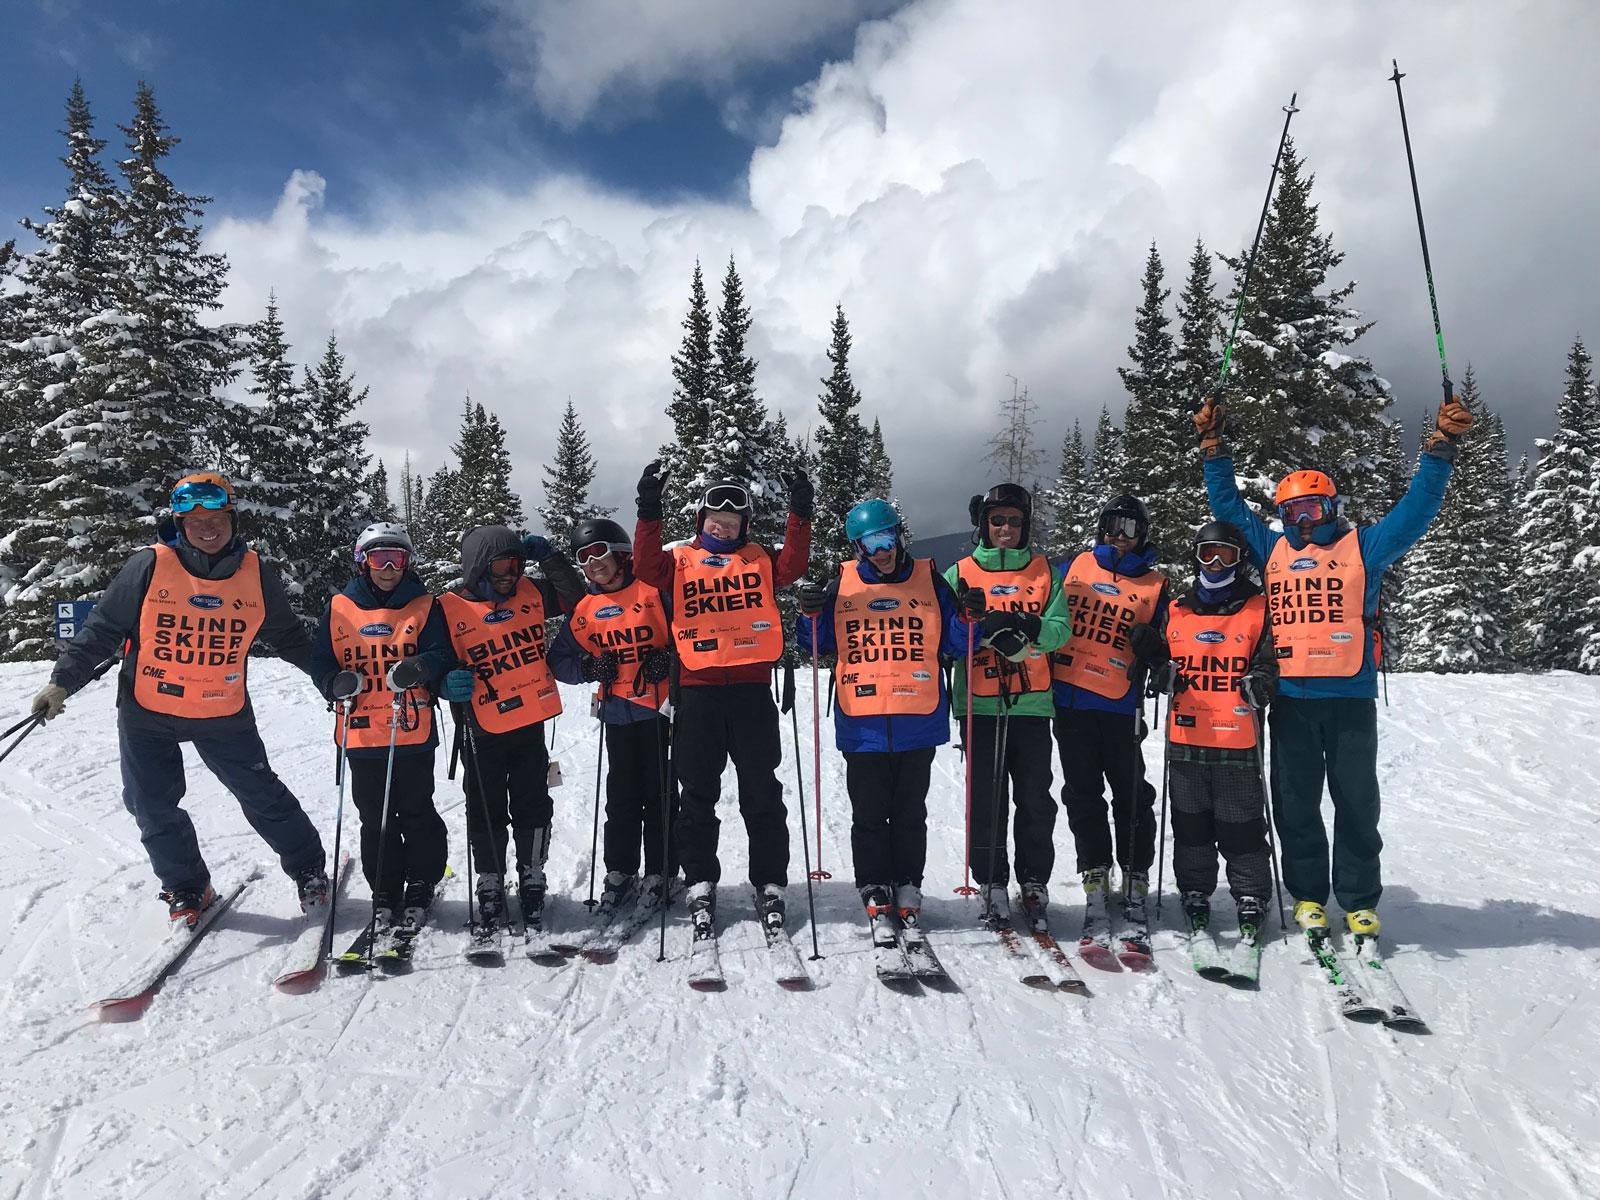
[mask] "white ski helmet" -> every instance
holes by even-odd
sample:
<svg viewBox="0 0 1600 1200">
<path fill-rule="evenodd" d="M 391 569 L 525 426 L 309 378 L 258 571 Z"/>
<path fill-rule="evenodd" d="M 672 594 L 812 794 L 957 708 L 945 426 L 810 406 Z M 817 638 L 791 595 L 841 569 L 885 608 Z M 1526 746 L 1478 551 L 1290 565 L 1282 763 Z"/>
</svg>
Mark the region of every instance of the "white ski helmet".
<svg viewBox="0 0 1600 1200">
<path fill-rule="evenodd" d="M 366 551 L 382 547 L 392 547 L 401 548 L 414 554 L 415 550 L 405 525 L 393 522 L 376 522 L 367 526 L 357 537 L 354 544 L 355 559 L 358 563 L 362 562 Z"/>
</svg>

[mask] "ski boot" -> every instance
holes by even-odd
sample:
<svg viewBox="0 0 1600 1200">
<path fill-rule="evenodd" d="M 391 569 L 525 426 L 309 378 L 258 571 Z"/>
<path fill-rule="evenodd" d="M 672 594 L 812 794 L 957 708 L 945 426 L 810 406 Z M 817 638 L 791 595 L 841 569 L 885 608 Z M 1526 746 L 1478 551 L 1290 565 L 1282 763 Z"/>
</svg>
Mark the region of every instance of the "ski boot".
<svg viewBox="0 0 1600 1200">
<path fill-rule="evenodd" d="M 637 876 L 619 871 L 611 871 L 606 874 L 603 880 L 599 904 L 595 914 L 603 921 L 609 920 L 633 895 L 638 883 Z"/>
<path fill-rule="evenodd" d="M 992 928 L 1010 925 L 1011 915 L 1007 882 L 987 884 L 983 889 L 981 897 L 984 906 L 983 911 L 984 920 Z"/>
<path fill-rule="evenodd" d="M 293 877 L 297 890 L 299 902 L 303 913 L 324 909 L 327 905 L 331 889 L 329 877 L 321 865 L 299 871 Z"/>
<path fill-rule="evenodd" d="M 1191 932 L 1201 932 L 1209 929 L 1210 913 L 1210 897 L 1206 892 L 1181 892 L 1180 901 L 1187 925 Z"/>
<path fill-rule="evenodd" d="M 1376 938 L 1380 932 L 1381 923 L 1375 909 L 1367 908 L 1346 913 L 1347 926 L 1350 933 L 1360 939 Z"/>
<path fill-rule="evenodd" d="M 479 875 L 476 885 L 476 895 L 479 926 L 484 929 L 495 929 L 504 923 L 506 916 L 506 905 L 503 875 L 496 873 L 484 873 Z"/>
<path fill-rule="evenodd" d="M 1048 906 L 1049 900 L 1047 884 L 1032 882 L 1021 885 L 1021 900 L 1023 915 L 1031 931 L 1048 932 Z"/>
<path fill-rule="evenodd" d="M 1129 870 L 1125 875 L 1121 899 L 1121 915 L 1123 927 L 1119 936 L 1120 948 L 1117 956 L 1121 962 L 1132 969 L 1146 969 L 1153 964 L 1147 913 L 1148 876 L 1146 872 Z"/>
<path fill-rule="evenodd" d="M 781 884 L 770 883 L 759 886 L 756 890 L 758 917 L 766 933 L 770 937 L 783 931 L 786 913 L 785 890 Z"/>
<path fill-rule="evenodd" d="M 435 896 L 435 884 L 423 881 L 408 881 L 404 887 L 401 923 L 401 929 L 413 937 L 419 932 L 425 922 Z"/>
<path fill-rule="evenodd" d="M 646 874 L 640 881 L 638 885 L 639 906 L 643 909 L 654 910 L 670 901 L 670 892 L 666 878 L 659 874 Z"/>
<path fill-rule="evenodd" d="M 1237 915 L 1241 937 L 1253 940 L 1258 938 L 1265 922 L 1266 900 L 1260 897 L 1247 896 L 1237 899 Z"/>
<path fill-rule="evenodd" d="M 920 928 L 920 912 L 923 898 L 921 888 L 915 884 L 903 883 L 896 887 L 894 893 L 894 902 L 896 913 L 903 928 L 908 930 Z"/>
<path fill-rule="evenodd" d="M 1296 924 L 1314 941 L 1325 939 L 1329 933 L 1329 926 L 1324 906 L 1320 903 L 1308 900 L 1298 900 L 1295 905 L 1293 915 Z"/>
<path fill-rule="evenodd" d="M 181 926 L 192 929 L 198 924 L 201 914 L 218 899 L 213 888 L 208 884 L 199 889 L 173 889 L 160 892 L 158 897 L 168 903 L 170 928 Z"/>
<path fill-rule="evenodd" d="M 545 875 L 541 867 L 536 864 L 519 867 L 518 893 L 519 907 L 524 925 L 528 930 L 541 929 L 542 913 L 545 902 L 547 885 Z"/>
<path fill-rule="evenodd" d="M 881 883 L 862 886 L 859 891 L 869 920 L 873 944 L 877 947 L 893 946 L 896 942 L 896 932 L 894 908 L 889 887 Z"/>
<path fill-rule="evenodd" d="M 374 897 L 373 934 L 374 942 L 387 937 L 396 924 L 396 913 L 400 906 L 393 895 L 386 893 L 379 893 Z"/>
<path fill-rule="evenodd" d="M 704 881 L 690 886 L 687 895 L 687 902 L 693 928 L 693 935 L 696 942 L 715 939 L 716 883 L 708 881 Z"/>
</svg>

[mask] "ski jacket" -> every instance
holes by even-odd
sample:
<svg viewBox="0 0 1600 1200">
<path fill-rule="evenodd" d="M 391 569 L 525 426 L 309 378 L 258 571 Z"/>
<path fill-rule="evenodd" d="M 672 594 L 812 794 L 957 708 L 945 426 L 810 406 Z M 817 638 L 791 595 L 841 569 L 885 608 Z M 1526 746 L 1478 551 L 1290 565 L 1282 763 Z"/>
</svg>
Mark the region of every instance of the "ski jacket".
<svg viewBox="0 0 1600 1200">
<path fill-rule="evenodd" d="M 1371 525 L 1354 530 L 1364 568 L 1364 586 L 1359 608 L 1363 623 L 1375 622 L 1383 573 L 1423 535 L 1441 507 L 1453 465 L 1445 456 L 1423 453 L 1406 493 L 1383 518 Z M 1238 489 L 1231 456 L 1224 455 L 1204 460 L 1204 475 L 1211 512 L 1217 519 L 1232 522 L 1245 534 L 1257 563 L 1270 563 L 1278 543 L 1286 540 L 1297 551 L 1305 547 L 1296 531 L 1285 532 L 1271 528 L 1245 502 Z M 1373 638 L 1362 636 L 1363 660 L 1353 675 L 1283 678 L 1280 694 L 1297 699 L 1354 698 L 1377 699 L 1378 685 Z M 1346 525 L 1316 539 L 1320 545 L 1350 529 Z"/>
<path fill-rule="evenodd" d="M 664 601 L 660 591 L 633 577 L 631 569 L 625 568 L 624 584 L 614 592 L 602 592 L 590 585 L 589 594 L 579 601 L 549 651 L 551 668 L 559 682 L 571 684 L 584 684 L 581 663 L 584 654 L 599 654 L 610 648 L 617 652 L 619 672 L 617 682 L 600 697 L 598 716 L 607 725 L 629 724 L 655 719 L 667 697 L 668 683 L 648 685 L 637 677 L 642 654 L 652 646 L 663 646 L 670 652 L 672 648 Z M 616 613 L 606 611 L 613 607 L 623 610 Z"/>
<path fill-rule="evenodd" d="M 688 627 L 678 614 L 683 601 L 678 570 L 679 553 L 662 548 L 660 521 L 637 521 L 633 546 L 633 570 L 638 578 L 662 591 L 667 599 L 674 640 Z M 791 513 L 788 517 L 784 542 L 777 552 L 752 543 L 740 543 L 769 558 L 774 590 L 790 586 L 804 576 L 808 566 L 812 523 Z M 684 687 L 747 683 L 771 684 L 772 662 L 692 668 L 681 658 L 680 684 Z M 678 550 L 687 549 L 711 554 L 697 537 Z"/>
<path fill-rule="evenodd" d="M 1049 570 L 1047 596 L 1041 617 L 1041 632 L 1033 647 L 1046 655 L 1066 644 L 1070 635 L 1070 619 L 1058 574 Z M 969 557 L 979 570 L 992 574 L 1023 572 L 1038 555 L 1026 548 L 999 549 L 985 545 L 976 546 Z M 1048 680 L 1043 690 L 1013 695 L 1008 709 L 1012 715 L 1050 717 L 1054 711 Z M 966 701 L 965 672 L 965 643 L 959 652 L 963 660 L 954 664 L 953 704 L 958 715 L 963 715 Z M 998 715 L 999 697 L 983 695 L 981 689 L 975 689 L 972 708 L 975 715 Z M 955 590 L 959 585 L 960 562 L 945 571 L 946 582 Z"/>
<path fill-rule="evenodd" d="M 97 666 L 124 650 L 118 678 L 118 721 L 132 732 L 181 741 L 255 729 L 255 719 L 246 688 L 243 706 L 232 714 L 202 717 L 172 714 L 148 709 L 139 702 L 134 688 L 142 644 L 140 624 L 157 561 L 157 549 L 149 547 L 135 552 L 105 589 L 73 641 L 63 650 L 52 672 L 51 682 L 73 694 L 90 681 Z M 300 670 L 310 673 L 311 643 L 306 628 L 291 605 L 278 573 L 269 564 L 259 563 L 261 618 L 253 644 L 267 643 L 275 653 Z M 229 581 L 241 568 L 247 556 L 255 557 L 243 540 L 236 537 L 218 556 L 207 555 L 181 538 L 170 519 L 161 525 L 161 541 L 199 590 L 203 582 Z"/>
<path fill-rule="evenodd" d="M 1165 574 L 1154 569 L 1154 550 L 1141 555 L 1116 555 L 1109 545 L 1098 545 L 1057 566 L 1073 629 L 1068 647 L 1052 654 L 1053 700 L 1057 708 L 1086 709 L 1131 714 L 1141 695 L 1143 680 L 1127 642 L 1128 629 L 1143 622 L 1160 628 L 1166 620 L 1169 588 Z"/>
<path fill-rule="evenodd" d="M 353 577 L 324 611 L 312 641 L 311 677 L 325 697 L 335 674 L 347 668 L 364 674 L 368 686 L 358 698 L 357 716 L 367 716 L 375 742 L 367 746 L 358 726 L 352 725 L 349 755 L 352 759 L 387 757 L 388 725 L 392 712 L 392 697 L 382 677 L 390 663 L 409 654 L 421 659 L 429 688 L 436 688 L 454 660 L 441 606 L 433 600 L 419 578 L 408 570 L 390 594 L 377 592 L 364 575 Z M 419 627 L 407 636 L 402 629 L 365 634 L 361 627 L 369 622 L 345 621 L 356 626 L 357 638 L 371 638 L 376 655 L 364 655 L 350 646 L 351 639 L 341 637 L 342 646 L 336 647 L 333 627 L 336 604 L 347 613 L 373 614 L 374 624 L 393 625 L 390 619 L 414 606 L 420 610 L 423 599 L 430 600 Z M 427 725 L 418 724 L 419 737 L 407 738 L 404 731 L 396 731 L 396 757 L 425 753 L 438 744 L 436 708 L 417 714 Z M 334 739 L 341 735 L 335 720 Z"/>
<path fill-rule="evenodd" d="M 881 577 L 869 561 L 842 563 L 841 572 L 827 587 L 825 606 L 815 619 L 800 613 L 795 622 L 795 642 L 802 655 L 810 657 L 814 628 L 818 655 L 838 652 L 839 591 L 841 582 L 848 574 L 869 598 L 880 587 L 890 594 L 909 581 L 914 570 L 926 569 L 938 607 L 937 654 L 946 658 L 960 658 L 965 655 L 970 626 L 958 616 L 954 593 L 946 580 L 935 571 L 932 560 L 918 560 L 903 555 L 901 564 L 890 577 Z M 932 665 L 938 692 L 934 710 L 926 713 L 879 713 L 848 716 L 837 702 L 832 706 L 837 749 L 849 753 L 886 753 L 938 746 L 949 741 L 949 696 L 937 665 Z"/>
</svg>

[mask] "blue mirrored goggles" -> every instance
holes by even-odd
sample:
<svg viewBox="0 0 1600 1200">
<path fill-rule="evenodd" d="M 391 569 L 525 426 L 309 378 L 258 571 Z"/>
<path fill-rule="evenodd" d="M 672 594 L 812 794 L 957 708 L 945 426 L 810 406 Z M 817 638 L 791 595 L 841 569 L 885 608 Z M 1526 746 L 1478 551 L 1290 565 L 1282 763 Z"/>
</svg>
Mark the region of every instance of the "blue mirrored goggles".
<svg viewBox="0 0 1600 1200">
<path fill-rule="evenodd" d="M 865 555 L 869 556 L 899 546 L 899 534 L 897 529 L 891 528 L 868 533 L 856 540 L 856 544 Z"/>
<path fill-rule="evenodd" d="M 233 501 L 226 489 L 209 482 L 184 483 L 174 490 L 171 496 L 170 506 L 173 514 L 186 514 L 198 507 L 213 511 L 227 510 Z"/>
</svg>

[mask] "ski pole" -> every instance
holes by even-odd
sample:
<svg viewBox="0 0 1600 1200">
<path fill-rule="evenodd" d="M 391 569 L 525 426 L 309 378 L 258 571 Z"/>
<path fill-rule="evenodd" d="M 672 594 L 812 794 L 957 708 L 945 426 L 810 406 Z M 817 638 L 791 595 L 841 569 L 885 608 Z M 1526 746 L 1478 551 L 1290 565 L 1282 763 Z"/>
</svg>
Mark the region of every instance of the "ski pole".
<svg viewBox="0 0 1600 1200">
<path fill-rule="evenodd" d="M 661 809 L 662 833 L 662 885 L 660 923 L 660 944 L 657 962 L 665 961 L 666 924 L 671 885 L 676 872 L 671 858 L 670 807 L 670 796 L 668 774 L 668 747 L 671 739 L 663 735 L 662 726 L 669 723 L 657 710 L 655 731 L 658 781 Z"/>
<path fill-rule="evenodd" d="M 342 864 L 341 860 L 342 816 L 348 770 L 348 742 L 351 712 L 355 692 L 346 690 L 352 681 L 359 690 L 360 680 L 358 676 L 342 683 L 336 675 L 332 688 L 340 734 L 339 757 L 337 768 L 337 794 L 333 859 L 334 874 L 329 892 L 329 908 L 325 952 L 331 958 L 336 924 L 336 905 Z"/>
<path fill-rule="evenodd" d="M 592 915 L 597 902 L 594 892 L 598 843 L 600 796 L 605 757 L 606 725 L 602 714 L 599 724 L 599 734 L 595 780 L 593 823 L 589 877 L 589 897 L 584 903 Z M 600 690 L 600 705 L 603 710 L 607 689 L 603 684 Z"/>
<path fill-rule="evenodd" d="M 402 666 L 403 660 L 390 668 L 387 681 L 393 694 L 380 823 L 378 852 L 372 890 L 372 913 L 368 927 L 369 933 L 367 955 L 370 962 L 374 948 L 373 941 L 376 935 L 378 900 L 383 887 L 387 837 L 386 833 L 389 820 L 393 773 L 398 731 L 402 718 L 406 689 L 397 685 L 396 670 Z"/>
<path fill-rule="evenodd" d="M 499 854 L 495 865 L 502 875 L 502 891 L 504 870 L 504 849 L 500 846 L 490 811 L 482 774 L 473 713 L 468 707 L 464 724 L 466 754 L 475 784 L 486 837 L 491 848 Z M 476 931 L 480 923 L 475 915 L 475 891 L 473 879 L 474 860 L 470 832 L 470 805 L 468 809 L 467 872 L 469 931 Z"/>
<path fill-rule="evenodd" d="M 832 874 L 822 869 L 821 856 L 823 842 L 822 823 L 822 803 L 820 722 L 819 671 L 817 659 L 818 651 L 817 618 L 813 617 L 811 621 L 811 669 L 812 691 L 811 701 L 813 724 L 814 768 L 813 773 L 818 841 L 818 857 L 816 870 L 808 873 L 808 879 L 832 879 Z M 802 831 L 804 836 L 804 820 L 802 815 Z M 799 753 L 798 744 L 796 750 L 797 758 Z"/>
<path fill-rule="evenodd" d="M 993 807 L 987 876 L 984 883 L 985 920 L 992 920 L 992 892 L 996 876 L 999 844 L 1005 833 L 1005 819 L 1009 814 L 1009 801 L 1006 789 L 1006 747 L 1009 711 L 1009 678 L 1006 668 L 1008 663 L 996 653 L 998 668 L 998 697 L 995 740 L 994 773 L 991 781 L 990 798 Z"/>
<path fill-rule="evenodd" d="M 1162 781 L 1160 807 L 1160 842 L 1157 861 L 1158 871 L 1158 881 L 1156 907 L 1157 918 L 1161 916 L 1164 881 L 1165 842 L 1167 825 L 1167 804 L 1170 769 L 1170 701 L 1169 703 L 1168 720 L 1163 725 Z M 1159 693 L 1155 699 L 1155 721 L 1162 724 L 1160 698 Z"/>
<path fill-rule="evenodd" d="M 21 731 L 4 751 L 0 753 L 0 763 L 9 756 L 33 730 L 42 726 L 46 719 L 42 713 L 28 717 L 22 722 L 5 731 L 0 737 L 8 736 L 13 732 L 20 729 Z"/>
<path fill-rule="evenodd" d="M 1298 110 L 1295 106 L 1297 92 L 1291 95 L 1290 103 L 1283 108 L 1286 116 L 1274 161 L 1267 191 L 1263 204 L 1251 250 L 1247 260 L 1223 357 L 1217 387 L 1219 393 L 1229 374 L 1233 347 L 1243 308 L 1254 263 L 1259 246 L 1272 197 L 1290 122 Z"/>
<path fill-rule="evenodd" d="M 1250 705 L 1254 728 L 1258 765 L 1262 788 L 1262 800 L 1269 847 L 1269 858 L 1282 931 L 1287 932 L 1287 923 L 1284 912 L 1281 881 L 1274 832 L 1274 821 L 1270 803 L 1270 794 L 1265 763 L 1265 732 L 1259 710 Z"/>
<path fill-rule="evenodd" d="M 798 725 L 798 716 L 795 703 L 795 679 L 793 665 L 785 664 L 782 707 L 787 709 L 791 717 L 792 734 L 795 751 L 795 766 L 797 782 L 797 795 L 803 799 L 803 774 L 801 764 Z M 812 962 L 821 959 L 818 938 L 813 886 L 813 879 L 819 877 L 808 869 L 806 875 L 808 906 L 813 944 Z M 800 823 L 801 827 L 804 865 L 809 869 L 809 845 L 803 803 L 800 807 Z"/>
<path fill-rule="evenodd" d="M 1137 689 L 1129 685 L 1135 694 L 1135 706 L 1133 712 L 1133 750 L 1127 800 L 1127 841 L 1122 840 L 1122 821 L 1117 811 L 1116 788 L 1112 786 L 1112 809 L 1116 827 L 1116 840 L 1122 844 L 1113 849 L 1123 876 L 1124 903 L 1132 902 L 1132 869 L 1133 855 L 1132 844 L 1136 827 L 1136 807 L 1142 770 L 1142 750 L 1140 732 L 1142 717 L 1142 697 L 1137 695 Z"/>
<path fill-rule="evenodd" d="M 38 724 L 42 714 L 31 713 L 0 733 L 0 739 L 7 738 L 21 730 L 26 726 Z"/>
<path fill-rule="evenodd" d="M 1401 82 L 1404 76 L 1398 69 L 1397 60 L 1392 60 L 1394 71 L 1389 79 L 1395 84 L 1399 108 L 1411 187 L 1416 215 L 1438 353 L 1441 368 L 1444 399 L 1448 403 L 1453 397 L 1453 387 L 1447 364 L 1429 252 L 1405 110 Z"/>
<path fill-rule="evenodd" d="M 964 884 L 954 889 L 956 894 L 964 896 L 976 895 L 978 891 L 971 883 L 972 831 L 972 789 L 973 779 L 972 732 L 973 728 L 972 695 L 974 652 L 975 641 L 973 626 L 969 623 L 967 627 L 967 648 L 965 658 L 965 724 L 963 741 L 965 809 L 965 831 Z"/>
</svg>

